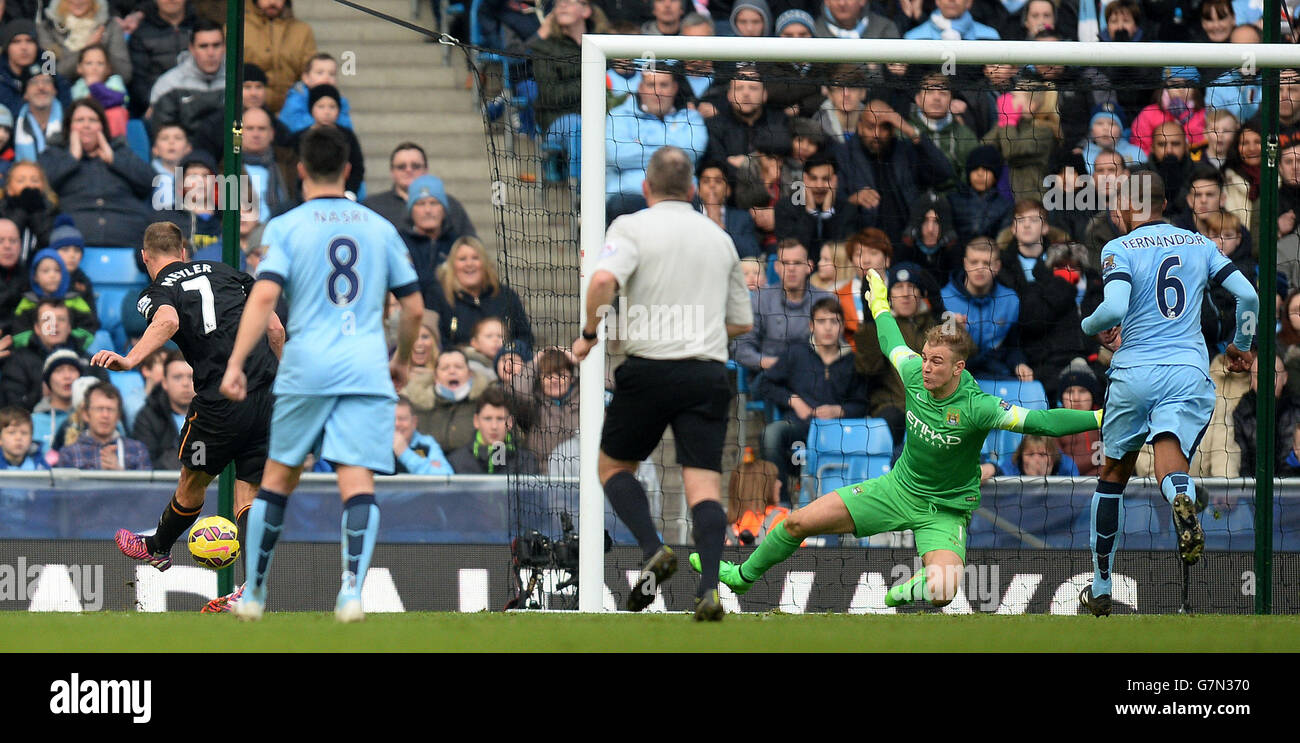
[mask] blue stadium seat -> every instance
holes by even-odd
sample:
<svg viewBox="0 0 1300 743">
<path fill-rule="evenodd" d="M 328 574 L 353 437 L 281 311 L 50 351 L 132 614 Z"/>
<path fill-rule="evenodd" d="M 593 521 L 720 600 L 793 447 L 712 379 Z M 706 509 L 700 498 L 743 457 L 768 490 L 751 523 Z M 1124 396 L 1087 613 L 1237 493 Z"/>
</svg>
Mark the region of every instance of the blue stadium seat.
<svg viewBox="0 0 1300 743">
<path fill-rule="evenodd" d="M 100 285 L 133 286 L 142 286 L 148 283 L 148 276 L 140 271 L 136 264 L 134 248 L 120 247 L 86 247 L 84 253 L 81 267 L 98 289 Z"/>
<path fill-rule="evenodd" d="M 891 470 L 891 455 L 881 455 L 851 456 L 848 463 L 848 481 L 853 482 L 858 482 L 882 476 Z"/>
<path fill-rule="evenodd" d="M 1012 404 L 1031 410 L 1046 410 L 1049 406 L 1043 385 L 1037 381 L 1027 382 L 1008 380 L 976 380 L 980 387 L 986 393 L 997 396 Z M 1010 458 L 1022 439 L 1022 434 L 1008 431 L 995 430 L 990 432 L 981 453 L 983 461 L 999 462 Z"/>
<path fill-rule="evenodd" d="M 824 493 L 837 486 L 829 476 L 834 474 L 834 481 L 848 479 L 840 485 L 859 481 L 883 473 L 879 468 L 881 459 L 887 472 L 893 443 L 887 423 L 882 419 L 815 419 L 811 422 L 808 438 L 808 452 L 803 471 L 814 476 L 818 479 L 818 493 Z M 857 465 L 859 472 L 872 473 L 855 479 L 850 470 L 855 458 L 864 460 Z"/>
<path fill-rule="evenodd" d="M 101 326 L 108 327 L 120 326 L 122 321 L 121 310 L 123 299 L 126 295 L 132 293 L 132 290 L 126 287 L 107 284 L 101 287 L 97 285 L 96 310 Z"/>
<path fill-rule="evenodd" d="M 144 380 L 140 373 L 136 371 L 108 371 L 109 380 L 124 396 L 130 392 L 143 390 L 144 386 Z"/>
<path fill-rule="evenodd" d="M 146 163 L 150 163 L 152 159 L 151 148 L 151 141 L 143 119 L 129 119 L 127 124 L 126 135 L 128 145 L 132 151 Z"/>
</svg>

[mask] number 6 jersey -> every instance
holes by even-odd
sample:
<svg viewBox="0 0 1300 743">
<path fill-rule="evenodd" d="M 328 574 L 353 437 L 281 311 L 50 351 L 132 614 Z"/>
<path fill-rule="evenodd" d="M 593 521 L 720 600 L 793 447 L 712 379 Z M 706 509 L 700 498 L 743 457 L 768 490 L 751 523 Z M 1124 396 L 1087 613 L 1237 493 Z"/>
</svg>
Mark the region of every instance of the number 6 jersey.
<svg viewBox="0 0 1300 743">
<path fill-rule="evenodd" d="M 275 281 L 283 288 L 289 307 L 288 339 L 273 392 L 313 396 L 374 395 L 397 399 L 388 369 L 389 357 L 381 318 L 389 290 L 400 298 L 419 290 L 416 273 L 405 244 L 391 223 L 369 208 L 342 197 L 320 197 L 308 201 L 267 223 L 262 239 L 268 250 L 258 268 L 257 278 Z"/>
<path fill-rule="evenodd" d="M 193 370 L 193 379 L 197 400 L 213 403 L 224 401 L 219 389 L 237 333 L 248 291 L 254 282 L 249 275 L 221 263 L 209 261 L 184 262 L 176 261 L 163 268 L 152 283 L 141 292 L 136 308 L 147 322 L 152 322 L 159 307 L 171 306 L 179 317 L 179 327 L 172 338 Z M 245 366 L 249 393 L 269 385 L 276 375 L 278 361 L 264 338 L 254 350 Z"/>
</svg>

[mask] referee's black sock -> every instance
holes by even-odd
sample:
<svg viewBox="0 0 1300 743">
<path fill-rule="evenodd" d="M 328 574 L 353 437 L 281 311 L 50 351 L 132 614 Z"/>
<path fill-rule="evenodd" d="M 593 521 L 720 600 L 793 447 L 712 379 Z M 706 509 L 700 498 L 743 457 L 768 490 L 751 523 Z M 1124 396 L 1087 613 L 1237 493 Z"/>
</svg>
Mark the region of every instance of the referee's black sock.
<svg viewBox="0 0 1300 743">
<path fill-rule="evenodd" d="M 604 484 L 604 491 L 616 515 L 628 528 L 636 539 L 646 559 L 652 556 L 662 545 L 651 516 L 648 499 L 643 487 L 632 473 L 623 471 L 610 477 Z"/>
<path fill-rule="evenodd" d="M 165 508 L 160 518 L 154 535 L 145 537 L 146 547 L 151 554 L 169 554 L 175 542 L 181 534 L 193 525 L 201 511 L 201 506 L 193 509 L 187 509 L 178 502 L 174 494 L 173 497 Z"/>
<path fill-rule="evenodd" d="M 694 544 L 700 558 L 701 573 L 695 596 L 700 598 L 717 588 L 721 555 L 725 540 L 726 514 L 718 501 L 707 500 L 696 504 L 692 510 Z"/>
</svg>

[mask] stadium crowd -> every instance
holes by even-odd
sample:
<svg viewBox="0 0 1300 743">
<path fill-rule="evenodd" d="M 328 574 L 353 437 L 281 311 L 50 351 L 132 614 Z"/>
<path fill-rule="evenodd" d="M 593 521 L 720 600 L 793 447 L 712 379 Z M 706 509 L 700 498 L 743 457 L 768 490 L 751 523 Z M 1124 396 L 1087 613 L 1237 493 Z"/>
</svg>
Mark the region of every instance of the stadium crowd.
<svg viewBox="0 0 1300 743">
<path fill-rule="evenodd" d="M 781 476 L 795 475 L 788 447 L 805 439 L 813 418 L 882 417 L 900 445 L 904 426 L 903 386 L 881 355 L 862 294 L 868 269 L 887 274 L 894 314 L 913 347 L 936 322 L 960 322 L 978 343 L 969 367 L 977 377 L 1040 384 L 1049 404 L 1090 410 L 1103 404 L 1108 352 L 1078 326 L 1101 298 L 1100 248 L 1117 235 L 1102 198 L 1134 171 L 1151 168 L 1167 183 L 1169 221 L 1206 235 L 1250 277 L 1257 277 L 1261 143 L 1259 81 L 1252 70 L 987 65 L 950 71 L 906 65 L 726 64 L 697 60 L 617 60 L 608 69 L 607 219 L 641 208 L 645 164 L 660 145 L 686 150 L 699 176 L 696 206 L 732 236 L 750 280 L 756 327 L 733 344 L 733 358 L 769 415 L 760 450 Z M 193 389 L 185 359 L 160 351 L 134 371 L 107 373 L 87 361 L 100 348 L 124 351 L 143 331 L 132 291 L 110 308 L 81 264 L 88 248 L 138 248 L 145 226 L 160 219 L 178 224 L 197 259 L 221 259 L 221 126 L 225 96 L 224 3 L 207 0 L 28 0 L 5 3 L 0 38 L 0 397 L 5 447 L 0 467 L 177 468 L 178 436 Z M 392 447 L 397 472 L 565 472 L 577 429 L 576 364 L 562 348 L 538 349 L 525 301 L 498 276 L 495 259 L 419 144 L 405 141 L 389 154 L 391 190 L 366 194 L 363 152 L 334 56 L 321 52 L 289 0 L 246 0 L 242 162 L 252 193 L 240 209 L 240 262 L 251 273 L 261 258 L 260 226 L 302 202 L 293 149 L 308 127 L 337 126 L 353 146 L 349 192 L 398 227 L 412 254 L 426 307 Z M 1248 43 L 1260 41 L 1260 10 L 1247 1 L 928 0 L 559 0 L 539 6 L 520 0 L 488 0 L 478 5 L 487 44 L 518 53 L 520 125 L 541 143 L 543 180 L 575 187 L 580 172 L 579 53 L 582 33 L 1051 41 Z M 1300 73 L 1284 70 L 1281 89 L 1278 411 L 1278 473 L 1300 474 Z M 1220 400 L 1192 474 L 1251 475 L 1254 457 L 1254 391 L 1245 376 L 1228 374 L 1221 355 L 1234 327 L 1227 293 L 1219 292 L 1199 310 Z M 1026 437 L 1013 456 L 986 463 L 985 474 L 1095 474 L 1100 464 L 1096 432 L 1055 440 Z M 762 487 L 749 500 L 790 502 L 790 489 Z"/>
</svg>

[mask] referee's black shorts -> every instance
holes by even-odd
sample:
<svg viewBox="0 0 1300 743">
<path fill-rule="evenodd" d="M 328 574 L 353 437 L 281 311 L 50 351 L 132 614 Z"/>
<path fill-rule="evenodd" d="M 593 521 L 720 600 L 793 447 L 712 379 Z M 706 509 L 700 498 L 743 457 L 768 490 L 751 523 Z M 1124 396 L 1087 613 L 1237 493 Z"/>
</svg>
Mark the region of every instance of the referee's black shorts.
<svg viewBox="0 0 1300 743">
<path fill-rule="evenodd" d="M 647 458 L 659 443 L 667 426 L 672 425 L 679 465 L 721 472 L 722 453 L 727 427 L 727 417 L 732 392 L 724 363 L 705 360 L 654 360 L 632 356 L 615 371 L 615 392 L 607 409 L 602 433 L 601 450 L 616 460 L 639 462 Z"/>
<path fill-rule="evenodd" d="M 223 399 L 219 401 L 201 401 L 197 398 L 193 401 L 183 429 L 179 457 L 185 469 L 201 471 L 214 477 L 219 476 L 229 463 L 234 462 L 236 479 L 251 483 L 260 483 L 268 451 L 270 426 L 274 397 L 268 385 L 260 389 L 250 392 L 244 401 L 236 402 Z"/>
</svg>

